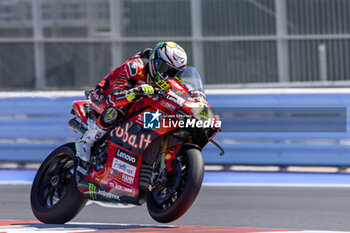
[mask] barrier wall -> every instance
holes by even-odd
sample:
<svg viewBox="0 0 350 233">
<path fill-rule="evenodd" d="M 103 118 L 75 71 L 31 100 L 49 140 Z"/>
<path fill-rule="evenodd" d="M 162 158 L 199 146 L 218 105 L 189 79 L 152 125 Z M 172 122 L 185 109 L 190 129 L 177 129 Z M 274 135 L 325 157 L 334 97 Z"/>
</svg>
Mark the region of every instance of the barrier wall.
<svg viewBox="0 0 350 233">
<path fill-rule="evenodd" d="M 225 149 L 225 156 L 219 156 L 220 151 L 210 143 L 203 151 L 205 163 L 227 165 L 231 164 L 254 165 L 273 165 L 286 166 L 290 165 L 319 166 L 350 166 L 350 135 L 347 131 L 347 110 L 350 105 L 350 93 L 347 89 L 307 90 L 275 90 L 237 91 L 211 90 L 207 92 L 208 101 L 222 117 L 223 129 L 215 138 Z M 56 92 L 44 93 L 13 93 L 0 93 L 0 161 L 40 162 L 54 149 L 61 144 L 76 140 L 77 135 L 67 128 L 67 123 L 70 118 L 71 102 L 83 98 L 83 92 L 68 92 L 60 93 Z M 295 109 L 326 109 L 326 113 L 322 116 L 317 115 L 310 121 L 302 121 L 298 118 L 286 127 L 282 121 L 277 124 L 277 128 L 271 127 L 271 122 L 276 123 L 275 119 L 277 109 L 283 109 L 284 115 L 289 117 Z M 260 111 L 258 117 L 248 118 L 241 112 L 256 113 L 256 109 Z M 345 112 L 340 111 L 345 108 Z M 334 109 L 335 114 L 331 114 Z"/>
</svg>

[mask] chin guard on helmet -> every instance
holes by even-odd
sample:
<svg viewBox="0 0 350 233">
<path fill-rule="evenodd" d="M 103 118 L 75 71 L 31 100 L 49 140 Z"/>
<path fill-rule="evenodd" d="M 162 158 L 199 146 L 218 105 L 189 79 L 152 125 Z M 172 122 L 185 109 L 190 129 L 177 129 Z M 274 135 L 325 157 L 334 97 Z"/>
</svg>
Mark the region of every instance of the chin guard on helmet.
<svg viewBox="0 0 350 233">
<path fill-rule="evenodd" d="M 171 87 L 170 86 L 168 82 L 163 80 L 159 78 L 158 81 L 155 81 L 155 84 L 159 87 L 163 89 L 167 90 Z"/>
<path fill-rule="evenodd" d="M 183 71 L 187 64 L 187 56 L 185 51 L 180 46 L 173 42 L 159 42 L 156 46 L 152 51 L 149 60 L 149 67 L 150 75 L 156 85 L 163 89 L 169 89 L 170 87 L 168 82 L 168 78 L 175 78 L 180 79 L 181 75 L 182 75 Z"/>
</svg>

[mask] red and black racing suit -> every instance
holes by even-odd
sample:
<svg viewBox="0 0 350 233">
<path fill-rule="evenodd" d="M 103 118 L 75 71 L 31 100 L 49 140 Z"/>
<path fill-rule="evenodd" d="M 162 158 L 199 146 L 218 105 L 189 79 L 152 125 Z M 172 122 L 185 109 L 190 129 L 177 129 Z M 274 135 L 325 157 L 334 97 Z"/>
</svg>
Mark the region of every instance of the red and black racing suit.
<svg viewBox="0 0 350 233">
<path fill-rule="evenodd" d="M 125 117 L 127 110 L 127 106 L 130 102 L 125 96 L 126 91 L 147 82 L 148 68 L 148 59 L 152 49 L 145 49 L 145 50 L 136 54 L 131 58 L 105 76 L 103 80 L 94 88 L 90 91 L 90 97 L 93 108 L 99 115 L 96 122 L 98 126 L 105 130 L 106 130 L 115 123 L 120 121 Z"/>
</svg>

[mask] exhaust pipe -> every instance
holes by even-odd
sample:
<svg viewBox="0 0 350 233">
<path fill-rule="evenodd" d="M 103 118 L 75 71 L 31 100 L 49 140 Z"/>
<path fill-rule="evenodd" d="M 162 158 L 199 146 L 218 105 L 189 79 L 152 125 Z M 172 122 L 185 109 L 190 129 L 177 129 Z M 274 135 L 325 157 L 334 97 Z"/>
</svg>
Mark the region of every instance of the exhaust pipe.
<svg viewBox="0 0 350 233">
<path fill-rule="evenodd" d="M 77 133 L 82 136 L 87 130 L 87 129 L 83 124 L 78 121 L 77 122 L 77 117 L 72 119 L 68 121 L 68 127 L 73 131 Z"/>
</svg>

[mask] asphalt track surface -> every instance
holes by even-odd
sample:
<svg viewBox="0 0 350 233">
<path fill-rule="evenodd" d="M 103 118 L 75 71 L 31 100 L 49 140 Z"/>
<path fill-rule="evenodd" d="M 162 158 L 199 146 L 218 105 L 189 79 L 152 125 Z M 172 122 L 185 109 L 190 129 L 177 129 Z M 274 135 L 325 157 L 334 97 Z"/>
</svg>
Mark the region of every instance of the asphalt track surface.
<svg viewBox="0 0 350 233">
<path fill-rule="evenodd" d="M 272 187 L 237 187 L 203 187 L 196 201 L 187 213 L 180 219 L 169 224 L 179 226 L 202 226 L 248 228 L 286 229 L 295 230 L 350 231 L 350 188 L 338 187 L 334 188 Z M 141 224 L 161 225 L 153 220 L 148 214 L 145 206 L 127 209 L 116 209 L 102 207 L 92 204 L 85 207 L 72 222 L 98 223 L 125 224 L 141 227 Z M 0 219 L 5 219 L 37 221 L 31 211 L 29 200 L 30 185 L 0 185 Z M 194 230 L 189 227 L 182 227 L 182 232 Z M 221 232 L 236 232 L 232 230 L 226 231 L 222 227 Z M 78 228 L 85 225 L 73 225 Z M 247 230 L 242 232 L 251 232 Z"/>
</svg>

